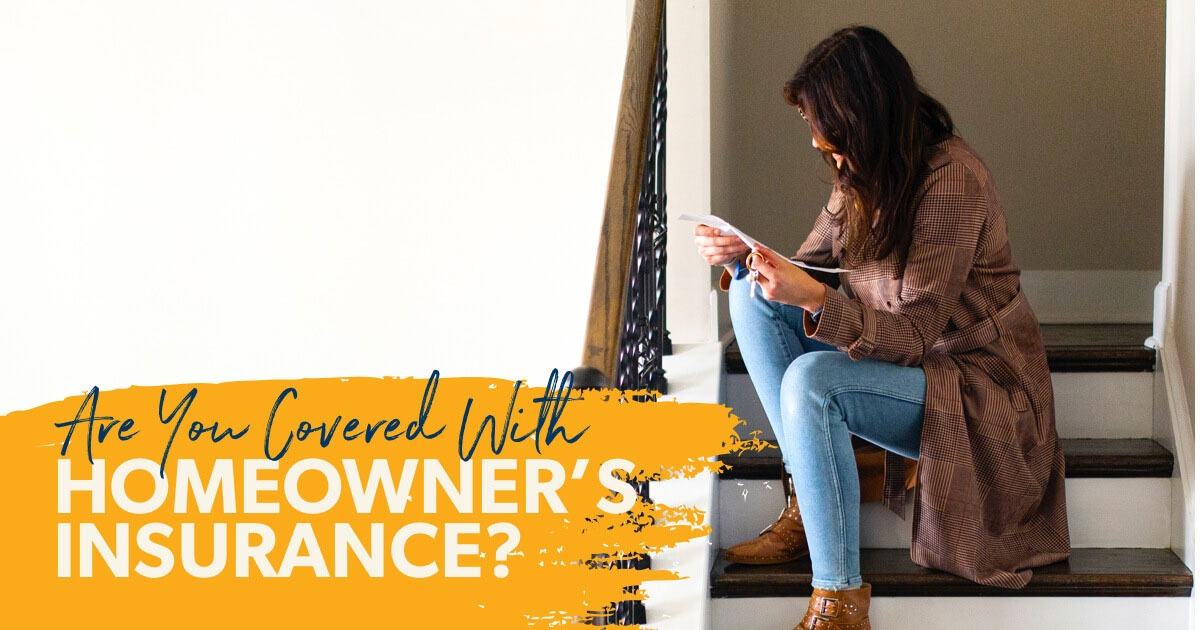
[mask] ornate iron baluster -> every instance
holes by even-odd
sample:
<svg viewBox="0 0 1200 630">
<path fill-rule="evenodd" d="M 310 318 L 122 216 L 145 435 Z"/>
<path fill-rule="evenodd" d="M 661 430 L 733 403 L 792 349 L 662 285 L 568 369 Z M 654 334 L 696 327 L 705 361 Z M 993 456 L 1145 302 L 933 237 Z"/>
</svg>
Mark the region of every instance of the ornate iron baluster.
<svg viewBox="0 0 1200 630">
<path fill-rule="evenodd" d="M 636 226 L 625 311 L 623 335 L 618 355 L 617 380 L 616 386 L 621 389 L 647 389 L 661 393 L 666 393 L 667 385 L 662 364 L 663 356 L 670 353 L 670 342 L 666 326 L 666 190 L 665 186 L 666 146 L 666 36 L 665 11 L 659 37 L 643 173 L 637 211 Z"/>
</svg>

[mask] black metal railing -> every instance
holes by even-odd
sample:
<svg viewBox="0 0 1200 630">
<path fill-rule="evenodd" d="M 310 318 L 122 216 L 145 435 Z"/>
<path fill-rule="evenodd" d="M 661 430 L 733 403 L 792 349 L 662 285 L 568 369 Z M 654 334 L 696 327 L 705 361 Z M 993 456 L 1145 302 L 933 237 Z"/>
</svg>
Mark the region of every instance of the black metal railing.
<svg viewBox="0 0 1200 630">
<path fill-rule="evenodd" d="M 666 263 L 667 259 L 666 182 L 667 55 L 666 42 L 666 15 L 664 10 L 658 40 L 643 170 L 637 210 L 635 234 L 627 289 L 623 328 L 618 357 L 616 386 L 621 389 L 646 389 L 666 394 L 667 384 L 662 358 L 672 350 L 666 323 Z"/>
<path fill-rule="evenodd" d="M 623 390 L 646 390 L 664 395 L 668 389 L 662 360 L 672 349 L 666 325 L 666 245 L 667 241 L 666 196 L 666 154 L 667 82 L 666 13 L 664 8 L 657 46 L 654 79 L 643 170 L 638 206 L 621 344 L 618 354 L 617 387 Z M 647 622 L 645 606 L 639 599 L 615 602 L 610 624 L 615 625 L 641 625 Z M 640 554 L 634 558 L 619 561 L 618 568 L 650 570 L 649 555 Z M 649 481 L 638 481 L 633 484 L 643 501 L 649 502 Z M 637 595 L 638 589 L 632 586 L 625 589 L 630 595 Z"/>
</svg>

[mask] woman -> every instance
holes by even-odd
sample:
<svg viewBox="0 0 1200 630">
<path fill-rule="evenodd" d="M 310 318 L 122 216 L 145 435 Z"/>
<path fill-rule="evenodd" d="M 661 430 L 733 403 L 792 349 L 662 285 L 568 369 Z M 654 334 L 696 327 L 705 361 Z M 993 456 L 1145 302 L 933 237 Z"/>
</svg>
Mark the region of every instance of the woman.
<svg viewBox="0 0 1200 630">
<path fill-rule="evenodd" d="M 834 188 L 813 229 L 793 258 L 816 266 L 849 268 L 849 273 L 812 275 L 765 246 L 750 250 L 738 239 L 703 225 L 696 228 L 698 249 L 708 262 L 726 267 L 720 285 L 728 291 L 733 328 L 747 368 L 773 428 L 795 488 L 793 502 L 776 523 L 738 550 L 743 559 L 764 548 L 780 557 L 780 547 L 807 545 L 811 557 L 813 595 L 799 628 L 866 628 L 870 590 L 859 569 L 859 482 L 852 435 L 887 449 L 883 503 L 902 517 L 904 501 L 903 457 L 918 460 L 911 558 L 920 565 L 945 570 L 985 585 L 1018 588 L 1028 583 L 1032 568 L 1065 559 L 1070 551 L 1065 507 L 1064 458 L 1055 428 L 1051 380 L 1038 322 L 1021 288 L 1009 244 L 1005 217 L 992 177 L 977 154 L 956 134 L 947 109 L 919 88 L 904 57 L 881 32 L 866 26 L 840 29 L 809 52 L 783 92 L 809 126 L 813 144 L 834 172 Z"/>
</svg>

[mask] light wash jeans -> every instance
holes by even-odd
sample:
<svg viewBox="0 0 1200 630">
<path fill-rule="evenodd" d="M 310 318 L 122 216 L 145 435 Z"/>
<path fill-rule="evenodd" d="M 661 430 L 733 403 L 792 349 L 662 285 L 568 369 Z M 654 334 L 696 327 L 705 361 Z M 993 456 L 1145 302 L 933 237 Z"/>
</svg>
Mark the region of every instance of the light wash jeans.
<svg viewBox="0 0 1200 630">
<path fill-rule="evenodd" d="M 786 468 L 793 478 L 810 551 L 813 587 L 838 590 L 862 585 L 859 557 L 860 490 L 858 472 L 851 441 L 851 433 L 910 459 L 917 459 L 923 421 L 926 380 L 921 366 L 906 367 L 865 357 L 856 361 L 835 347 L 805 336 L 802 318 L 810 316 L 801 308 L 765 300 L 759 291 L 752 296 L 744 268 L 729 286 L 730 313 L 738 345 L 750 376 L 780 446 Z"/>
</svg>

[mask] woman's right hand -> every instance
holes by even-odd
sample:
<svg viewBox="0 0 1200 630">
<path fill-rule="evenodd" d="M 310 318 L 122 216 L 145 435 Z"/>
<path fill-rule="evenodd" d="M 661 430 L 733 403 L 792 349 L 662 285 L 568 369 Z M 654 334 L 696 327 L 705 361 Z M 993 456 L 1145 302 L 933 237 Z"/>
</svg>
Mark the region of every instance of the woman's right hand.
<svg viewBox="0 0 1200 630">
<path fill-rule="evenodd" d="M 720 229 L 701 224 L 694 228 L 695 240 L 699 253 L 710 265 L 718 266 L 723 265 L 730 265 L 747 254 L 751 249 L 738 237 L 733 235 L 723 236 Z"/>
</svg>

